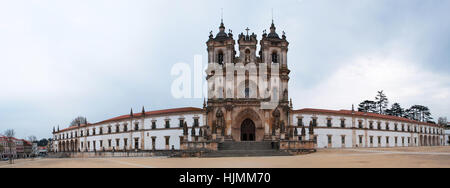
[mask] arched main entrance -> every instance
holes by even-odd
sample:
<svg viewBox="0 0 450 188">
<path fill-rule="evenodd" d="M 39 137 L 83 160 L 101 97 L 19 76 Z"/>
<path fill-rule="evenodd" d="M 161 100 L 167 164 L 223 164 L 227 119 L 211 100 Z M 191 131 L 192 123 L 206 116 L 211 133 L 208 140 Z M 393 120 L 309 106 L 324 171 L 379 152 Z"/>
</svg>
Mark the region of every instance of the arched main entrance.
<svg viewBox="0 0 450 188">
<path fill-rule="evenodd" d="M 256 131 L 254 122 L 250 119 L 246 119 L 242 122 L 241 127 L 241 141 L 255 141 L 255 133 Z"/>
</svg>

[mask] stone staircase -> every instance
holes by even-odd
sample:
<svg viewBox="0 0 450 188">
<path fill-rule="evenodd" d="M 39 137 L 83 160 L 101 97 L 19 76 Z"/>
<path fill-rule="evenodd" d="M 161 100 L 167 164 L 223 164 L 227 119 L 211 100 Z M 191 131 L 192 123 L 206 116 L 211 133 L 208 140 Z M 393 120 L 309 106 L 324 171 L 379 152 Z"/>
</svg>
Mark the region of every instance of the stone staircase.
<svg viewBox="0 0 450 188">
<path fill-rule="evenodd" d="M 226 141 L 218 145 L 218 151 L 206 153 L 203 154 L 202 157 L 240 157 L 263 156 L 290 156 L 289 152 L 279 151 L 277 148 L 277 143 L 272 144 L 272 142 L 263 141 L 261 142 L 240 142 Z"/>
</svg>

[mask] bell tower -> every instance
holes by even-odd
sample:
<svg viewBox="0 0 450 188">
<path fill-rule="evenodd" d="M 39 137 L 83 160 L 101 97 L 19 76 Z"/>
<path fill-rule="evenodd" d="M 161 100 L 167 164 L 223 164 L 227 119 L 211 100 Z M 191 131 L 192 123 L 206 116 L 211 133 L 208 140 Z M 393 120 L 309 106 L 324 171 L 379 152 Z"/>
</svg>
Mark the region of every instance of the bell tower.
<svg viewBox="0 0 450 188">
<path fill-rule="evenodd" d="M 261 49 L 260 53 L 262 62 L 266 63 L 270 67 L 275 67 L 279 70 L 278 73 L 271 73 L 271 76 L 278 76 L 280 81 L 279 88 L 275 88 L 277 89 L 280 102 L 287 104 L 289 99 L 288 92 L 288 87 L 289 75 L 290 71 L 287 64 L 287 55 L 289 42 L 286 40 L 286 36 L 284 30 L 281 39 L 276 31 L 276 28 L 273 20 L 270 28 L 270 32 L 268 35 L 265 30 L 262 36 L 262 40 L 260 41 Z"/>
</svg>

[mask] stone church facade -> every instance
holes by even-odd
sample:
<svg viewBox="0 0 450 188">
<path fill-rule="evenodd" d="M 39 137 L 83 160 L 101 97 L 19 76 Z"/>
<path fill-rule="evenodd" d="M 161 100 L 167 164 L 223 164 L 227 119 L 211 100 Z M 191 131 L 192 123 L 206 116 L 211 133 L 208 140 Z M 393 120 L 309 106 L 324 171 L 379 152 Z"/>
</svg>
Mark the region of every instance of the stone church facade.
<svg viewBox="0 0 450 188">
<path fill-rule="evenodd" d="M 289 43 L 284 32 L 280 37 L 276 30 L 275 23 L 271 25 L 269 33 L 265 31 L 258 42 L 256 34 L 242 33 L 238 35 L 238 57 L 235 47 L 235 42 L 231 29 L 227 34 L 222 21 L 216 36 L 211 33 L 207 42 L 208 62 L 207 74 L 208 98 L 204 101 L 203 108 L 195 108 L 191 107 L 152 111 L 147 111 L 143 108 L 141 112 L 116 117 L 96 123 L 80 124 L 63 129 L 53 128 L 53 152 L 142 151 L 171 150 L 187 151 L 204 150 L 219 150 L 219 144 L 226 142 L 240 143 L 247 142 L 271 142 L 274 149 L 294 151 L 322 148 L 388 147 L 407 147 L 445 145 L 444 128 L 437 125 L 409 120 L 409 119 L 371 113 L 357 112 L 353 110 L 340 110 L 304 109 L 294 110 L 289 95 L 288 85 L 290 72 L 287 57 Z"/>
</svg>

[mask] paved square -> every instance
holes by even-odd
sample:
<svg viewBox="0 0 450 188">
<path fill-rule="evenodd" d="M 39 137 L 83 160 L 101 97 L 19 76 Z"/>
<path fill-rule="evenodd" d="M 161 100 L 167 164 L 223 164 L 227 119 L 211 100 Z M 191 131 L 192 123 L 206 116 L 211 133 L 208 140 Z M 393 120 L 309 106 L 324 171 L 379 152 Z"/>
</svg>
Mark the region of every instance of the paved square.
<svg viewBox="0 0 450 188">
<path fill-rule="evenodd" d="M 295 168 L 310 167 L 319 168 L 326 167 L 361 168 L 367 167 L 372 168 L 394 167 L 419 168 L 450 168 L 450 147 L 415 147 L 413 148 L 380 148 L 348 149 L 334 149 L 320 150 L 316 153 L 298 156 L 276 157 L 256 157 L 226 158 L 95 158 L 45 159 L 36 159 L 16 160 L 15 164 L 11 165 L 6 162 L 0 162 L 0 168 L 162 168 L 211 168 L 215 167 L 220 168 Z"/>
</svg>

